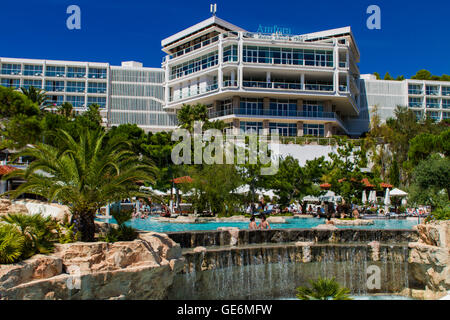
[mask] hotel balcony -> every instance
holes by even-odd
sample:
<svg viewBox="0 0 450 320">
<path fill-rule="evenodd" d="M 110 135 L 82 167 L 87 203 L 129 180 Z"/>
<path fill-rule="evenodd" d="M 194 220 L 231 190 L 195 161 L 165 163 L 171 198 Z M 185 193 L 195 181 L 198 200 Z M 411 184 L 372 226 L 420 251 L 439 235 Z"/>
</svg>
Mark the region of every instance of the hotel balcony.
<svg viewBox="0 0 450 320">
<path fill-rule="evenodd" d="M 276 120 L 307 121 L 337 122 L 345 131 L 347 131 L 345 126 L 339 115 L 334 112 L 310 111 L 299 111 L 287 110 L 283 111 L 281 110 L 242 108 L 232 108 L 220 111 L 209 111 L 209 119 L 214 119 L 223 120 L 227 118 L 246 118 L 268 120 Z"/>
</svg>

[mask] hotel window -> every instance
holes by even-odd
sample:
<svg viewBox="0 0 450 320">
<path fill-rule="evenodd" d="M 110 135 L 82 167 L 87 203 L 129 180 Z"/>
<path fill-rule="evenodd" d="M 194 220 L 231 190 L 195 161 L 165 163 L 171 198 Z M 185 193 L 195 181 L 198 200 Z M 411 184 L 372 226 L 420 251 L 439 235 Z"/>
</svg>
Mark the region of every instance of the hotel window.
<svg viewBox="0 0 450 320">
<path fill-rule="evenodd" d="M 100 106 L 100 108 L 105 108 L 106 106 L 106 97 L 88 97 L 88 106 L 92 104 L 96 104 Z"/>
<path fill-rule="evenodd" d="M 2 66 L 1 73 L 4 74 L 13 75 L 17 75 L 21 74 L 21 65 L 19 64 L 2 64 Z"/>
<path fill-rule="evenodd" d="M 84 107 L 85 105 L 85 97 L 83 96 L 67 96 L 66 99 L 67 102 L 71 103 L 73 107 Z"/>
<path fill-rule="evenodd" d="M 174 79 L 182 77 L 193 73 L 202 70 L 209 68 L 218 64 L 218 55 L 217 51 L 211 53 L 192 60 L 186 62 L 175 66 L 171 68 L 171 72 L 170 79 Z"/>
<path fill-rule="evenodd" d="M 443 119 L 450 119 L 450 112 L 443 112 Z"/>
<path fill-rule="evenodd" d="M 27 88 L 34 87 L 40 89 L 42 88 L 42 81 L 40 80 L 33 80 L 25 79 L 23 85 L 24 88 L 29 89 Z"/>
<path fill-rule="evenodd" d="M 423 93 L 422 90 L 422 85 L 418 84 L 409 84 L 408 87 L 408 93 L 411 94 L 419 95 Z"/>
<path fill-rule="evenodd" d="M 427 98 L 426 100 L 426 104 L 427 108 L 439 108 L 440 106 L 439 99 L 435 98 Z"/>
<path fill-rule="evenodd" d="M 251 122 L 241 121 L 240 124 L 240 130 L 244 132 L 245 133 L 258 133 L 262 130 L 263 126 L 262 127 L 262 122 Z"/>
<path fill-rule="evenodd" d="M 263 99 L 253 98 L 242 98 L 240 102 L 240 107 L 239 114 L 250 115 L 262 115 L 263 113 Z"/>
<path fill-rule="evenodd" d="M 436 111 L 427 111 L 427 118 L 429 118 L 433 120 L 440 120 L 440 113 Z"/>
<path fill-rule="evenodd" d="M 25 65 L 24 68 L 24 75 L 31 76 L 42 76 L 43 72 L 43 68 L 42 65 Z"/>
<path fill-rule="evenodd" d="M 56 92 L 60 92 L 64 91 L 64 81 L 55 81 L 47 80 L 45 83 L 45 90 L 47 91 Z"/>
<path fill-rule="evenodd" d="M 303 134 L 306 135 L 319 136 L 323 137 L 324 135 L 324 125 L 322 124 L 303 124 Z"/>
<path fill-rule="evenodd" d="M 2 79 L 1 81 L 1 85 L 5 87 L 18 89 L 20 86 L 20 80 L 18 79 Z"/>
<path fill-rule="evenodd" d="M 439 87 L 437 86 L 431 86 L 427 85 L 426 88 L 426 95 L 439 95 Z"/>
<path fill-rule="evenodd" d="M 270 115 L 279 116 L 296 116 L 297 112 L 297 104 L 296 100 L 278 99 L 272 99 L 271 98 L 269 107 L 270 109 Z"/>
<path fill-rule="evenodd" d="M 65 67 L 63 66 L 46 66 L 46 71 L 45 75 L 49 77 L 64 77 L 65 75 Z"/>
<path fill-rule="evenodd" d="M 271 134 L 273 130 L 277 130 L 279 135 L 282 136 L 297 136 L 297 127 L 296 123 L 269 123 L 269 130 Z"/>
<path fill-rule="evenodd" d="M 91 83 L 92 82 L 88 83 L 88 93 L 106 93 L 106 83 L 101 83 L 93 82 Z"/>
<path fill-rule="evenodd" d="M 450 87 L 444 87 L 443 85 L 442 90 L 442 96 L 450 96 Z"/>
<path fill-rule="evenodd" d="M 46 95 L 48 96 L 48 100 L 49 104 L 53 105 L 54 106 L 61 106 L 64 101 L 64 96 L 52 95 Z"/>
<path fill-rule="evenodd" d="M 320 103 L 316 101 L 305 101 L 303 105 L 303 112 L 304 116 L 309 117 L 315 117 L 315 118 L 324 116 L 323 115 L 323 105 Z"/>
<path fill-rule="evenodd" d="M 84 93 L 85 91 L 85 82 L 81 82 L 69 81 L 67 83 L 66 91 L 69 92 L 75 92 Z"/>
<path fill-rule="evenodd" d="M 224 48 L 223 57 L 223 62 L 234 62 L 238 61 L 238 50 L 237 45 L 232 45 Z"/>
<path fill-rule="evenodd" d="M 423 107 L 423 105 L 422 98 L 413 97 L 409 97 L 409 107 Z"/>
<path fill-rule="evenodd" d="M 89 72 L 88 77 L 91 78 L 102 79 L 106 79 L 107 77 L 107 69 L 99 68 L 89 68 Z"/>
<path fill-rule="evenodd" d="M 448 99 L 443 99 L 442 102 L 442 107 L 445 109 L 450 109 L 450 100 Z"/>
<path fill-rule="evenodd" d="M 84 78 L 86 75 L 86 68 L 82 67 L 68 67 L 67 72 L 67 77 L 72 78 Z"/>
<path fill-rule="evenodd" d="M 423 117 L 423 112 L 421 111 L 414 110 L 416 111 L 413 111 L 416 116 L 417 120 L 421 120 Z"/>
</svg>

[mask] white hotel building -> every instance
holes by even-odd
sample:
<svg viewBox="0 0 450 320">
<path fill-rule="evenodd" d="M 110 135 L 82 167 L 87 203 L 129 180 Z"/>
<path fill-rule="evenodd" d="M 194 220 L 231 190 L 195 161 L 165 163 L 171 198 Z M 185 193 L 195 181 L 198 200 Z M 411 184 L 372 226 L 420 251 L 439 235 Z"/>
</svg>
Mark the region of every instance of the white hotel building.
<svg viewBox="0 0 450 320">
<path fill-rule="evenodd" d="M 223 120 L 231 127 L 242 129 L 277 129 L 283 136 L 299 136 L 306 135 L 327 136 L 338 134 L 358 136 L 368 130 L 371 110 L 376 104 L 382 120 L 391 117 L 397 105 L 408 106 L 420 117 L 426 116 L 437 120 L 450 119 L 450 82 L 410 80 L 398 81 L 377 80 L 371 75 L 359 75 L 360 54 L 350 27 L 294 36 L 290 35 L 252 33 L 214 16 L 162 40 L 162 50 L 168 55 L 163 59 L 162 68 L 147 68 L 136 62 L 122 62 L 121 66 L 113 66 L 108 63 L 0 58 L 0 85 L 15 88 L 34 86 L 46 91 L 50 101 L 55 107 L 69 101 L 78 112 L 83 112 L 92 103 L 100 104 L 103 121 L 109 126 L 133 122 L 147 131 L 168 131 L 177 127 L 176 112 L 185 104 L 201 103 L 209 106 L 210 118 Z"/>
</svg>

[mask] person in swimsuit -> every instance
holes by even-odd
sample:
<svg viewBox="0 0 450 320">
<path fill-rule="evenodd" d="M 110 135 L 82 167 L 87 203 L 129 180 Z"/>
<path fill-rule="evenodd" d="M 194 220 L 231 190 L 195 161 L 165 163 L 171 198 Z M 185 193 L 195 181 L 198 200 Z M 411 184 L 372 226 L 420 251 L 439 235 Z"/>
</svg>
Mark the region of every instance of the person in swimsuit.
<svg viewBox="0 0 450 320">
<path fill-rule="evenodd" d="M 257 229 L 257 225 L 255 219 L 255 218 L 253 215 L 250 219 L 249 228 L 249 230 L 255 230 Z"/>
<path fill-rule="evenodd" d="M 262 215 L 261 218 L 261 222 L 259 226 L 259 228 L 263 230 L 265 229 L 269 229 L 271 228 L 270 225 L 266 219 L 265 215 Z"/>
</svg>

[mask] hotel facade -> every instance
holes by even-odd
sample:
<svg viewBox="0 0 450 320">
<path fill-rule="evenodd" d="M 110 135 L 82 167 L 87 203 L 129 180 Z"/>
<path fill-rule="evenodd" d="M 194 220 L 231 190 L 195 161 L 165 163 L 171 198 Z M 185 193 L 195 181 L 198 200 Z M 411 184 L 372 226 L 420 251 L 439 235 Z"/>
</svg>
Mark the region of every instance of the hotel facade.
<svg viewBox="0 0 450 320">
<path fill-rule="evenodd" d="M 140 62 L 128 61 L 116 66 L 105 63 L 6 58 L 0 58 L 0 86 L 16 88 L 33 86 L 45 90 L 52 106 L 56 107 L 69 101 L 77 112 L 84 112 L 89 104 L 100 104 L 103 121 L 108 127 L 132 122 L 147 131 L 169 131 L 177 127 L 176 112 L 185 104 L 206 104 L 211 120 L 223 120 L 229 127 L 244 130 L 274 129 L 284 136 L 297 136 L 310 135 L 319 136 L 346 135 L 357 137 L 368 130 L 371 110 L 377 105 L 380 117 L 384 120 L 393 116 L 397 105 L 408 106 L 420 117 L 430 117 L 438 121 L 450 118 L 450 82 L 413 80 L 395 81 L 376 80 L 373 75 L 359 75 L 360 53 L 350 27 L 341 28 L 294 36 L 276 33 L 268 34 L 249 32 L 217 17 L 212 17 L 175 34 L 161 41 L 162 49 L 166 54 L 160 68 L 145 68 Z"/>
</svg>

